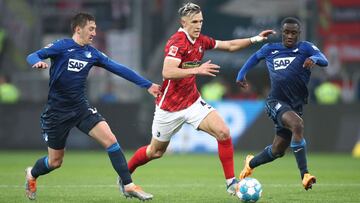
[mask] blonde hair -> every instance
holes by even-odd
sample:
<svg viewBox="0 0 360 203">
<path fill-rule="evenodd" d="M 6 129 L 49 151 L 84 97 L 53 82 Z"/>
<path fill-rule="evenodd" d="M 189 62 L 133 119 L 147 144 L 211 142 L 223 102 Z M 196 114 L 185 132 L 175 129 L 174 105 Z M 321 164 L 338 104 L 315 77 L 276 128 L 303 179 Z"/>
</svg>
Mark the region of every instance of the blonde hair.
<svg viewBox="0 0 360 203">
<path fill-rule="evenodd" d="M 201 9 L 199 5 L 189 2 L 189 3 L 184 4 L 178 11 L 178 12 L 180 16 L 180 17 L 189 16 L 200 13 L 201 11 Z"/>
</svg>

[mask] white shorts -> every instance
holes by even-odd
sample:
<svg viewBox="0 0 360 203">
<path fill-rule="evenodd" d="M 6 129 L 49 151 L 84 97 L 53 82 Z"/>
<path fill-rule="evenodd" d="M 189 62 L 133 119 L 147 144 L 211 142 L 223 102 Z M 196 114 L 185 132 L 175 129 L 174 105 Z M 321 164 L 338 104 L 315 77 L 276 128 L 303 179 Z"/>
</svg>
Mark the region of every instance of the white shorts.
<svg viewBox="0 0 360 203">
<path fill-rule="evenodd" d="M 179 131 L 183 124 L 186 123 L 191 124 L 196 130 L 202 121 L 211 111 L 216 110 L 212 106 L 207 103 L 199 96 L 199 99 L 187 108 L 180 111 L 172 112 L 167 111 L 160 109 L 157 105 L 154 115 L 152 126 L 152 137 L 162 142 L 168 142 L 175 133 Z"/>
</svg>

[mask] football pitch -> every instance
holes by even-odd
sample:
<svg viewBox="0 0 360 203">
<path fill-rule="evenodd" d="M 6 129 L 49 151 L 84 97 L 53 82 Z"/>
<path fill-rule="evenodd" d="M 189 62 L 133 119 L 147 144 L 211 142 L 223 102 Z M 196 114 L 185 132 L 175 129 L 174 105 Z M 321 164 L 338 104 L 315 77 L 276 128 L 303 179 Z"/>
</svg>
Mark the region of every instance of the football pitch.
<svg viewBox="0 0 360 203">
<path fill-rule="evenodd" d="M 258 202 L 267 203 L 292 203 L 296 202 L 303 203 L 310 202 L 335 203 L 360 202 L 360 159 L 352 158 L 350 154 L 328 154 L 310 153 L 308 158 L 309 168 L 313 174 L 317 176 L 318 183 L 314 185 L 313 190 L 306 191 L 302 188 L 296 163 L 292 153 L 288 152 L 283 158 L 256 169 L 253 176 L 261 182 L 263 190 L 262 197 Z M 220 164 L 217 154 L 166 154 L 161 160 L 157 160 L 137 169 L 133 176 L 134 182 L 143 187 L 144 190 L 153 194 L 154 198 L 151 202 L 164 202 L 168 203 L 179 202 L 200 202 L 204 203 L 217 202 L 240 202 L 240 200 L 227 194 Z M 62 168 L 38 179 L 37 202 L 140 202 L 135 199 L 126 199 L 120 195 L 116 182 L 116 175 L 105 152 L 99 151 L 74 151 L 68 150 L 66 154 Z M 46 151 L 0 151 L 0 202 L 8 203 L 13 202 L 30 202 L 24 195 L 24 168 L 33 164 Z M 235 155 L 235 165 L 236 173 L 239 173 L 243 165 L 243 159 L 247 153 L 238 151 Z M 126 154 L 128 159 L 130 154 Z"/>
</svg>

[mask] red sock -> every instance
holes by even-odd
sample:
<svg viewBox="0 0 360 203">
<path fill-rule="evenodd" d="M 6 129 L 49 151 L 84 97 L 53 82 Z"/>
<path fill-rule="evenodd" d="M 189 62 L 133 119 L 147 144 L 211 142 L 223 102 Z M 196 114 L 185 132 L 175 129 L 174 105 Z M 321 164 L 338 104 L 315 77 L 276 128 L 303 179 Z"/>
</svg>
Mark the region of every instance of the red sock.
<svg viewBox="0 0 360 203">
<path fill-rule="evenodd" d="M 128 163 L 128 166 L 130 173 L 133 173 L 137 167 L 145 164 L 151 160 L 147 157 L 146 152 L 147 146 L 143 146 L 138 149 L 131 158 Z"/>
<path fill-rule="evenodd" d="M 234 155 L 232 141 L 231 136 L 229 139 L 220 141 L 221 140 L 217 140 L 218 144 L 218 152 L 221 163 L 223 168 L 224 174 L 226 179 L 229 179 L 235 177 L 234 172 Z"/>
</svg>

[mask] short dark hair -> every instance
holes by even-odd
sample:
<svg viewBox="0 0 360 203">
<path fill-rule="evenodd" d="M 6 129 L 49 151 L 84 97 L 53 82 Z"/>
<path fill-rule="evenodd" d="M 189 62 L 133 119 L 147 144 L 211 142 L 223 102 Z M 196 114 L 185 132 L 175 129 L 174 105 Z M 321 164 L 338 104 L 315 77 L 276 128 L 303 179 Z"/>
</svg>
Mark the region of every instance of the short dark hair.
<svg viewBox="0 0 360 203">
<path fill-rule="evenodd" d="M 284 25 L 284 24 L 288 23 L 289 24 L 297 24 L 299 26 L 299 30 L 301 28 L 301 24 L 300 20 L 296 19 L 298 18 L 291 17 L 288 17 L 284 18 L 281 22 L 281 29 Z"/>
<path fill-rule="evenodd" d="M 71 29 L 72 33 L 75 33 L 75 28 L 78 26 L 82 28 L 86 25 L 88 21 L 95 21 L 95 17 L 92 15 L 88 13 L 77 13 L 71 20 Z"/>
<path fill-rule="evenodd" d="M 201 12 L 201 9 L 199 5 L 189 2 L 189 3 L 184 4 L 178 11 L 180 17 L 189 16 L 193 14 L 196 14 Z"/>
</svg>

